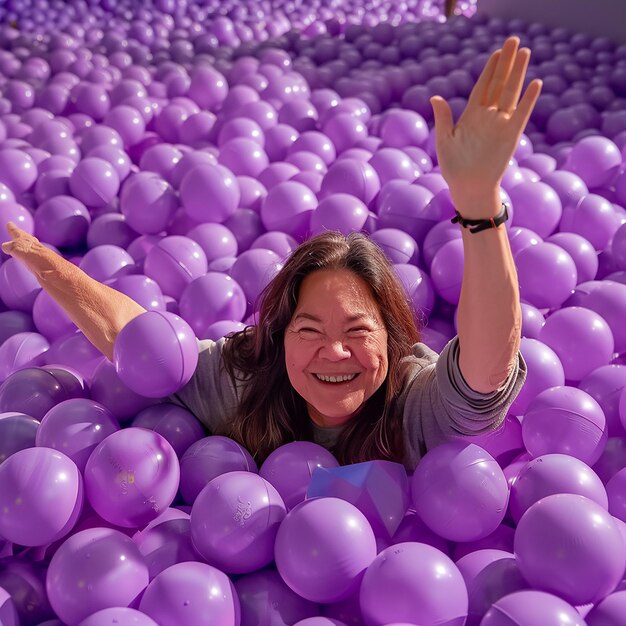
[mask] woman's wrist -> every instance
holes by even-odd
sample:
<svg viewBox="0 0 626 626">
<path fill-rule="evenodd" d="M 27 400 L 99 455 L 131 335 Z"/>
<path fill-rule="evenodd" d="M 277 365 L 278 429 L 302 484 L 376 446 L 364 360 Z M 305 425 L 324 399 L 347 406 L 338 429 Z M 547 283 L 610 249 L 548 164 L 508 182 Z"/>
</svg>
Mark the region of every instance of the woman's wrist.
<svg viewBox="0 0 626 626">
<path fill-rule="evenodd" d="M 451 190 L 452 199 L 456 209 L 464 219 L 490 219 L 498 215 L 502 209 L 502 203 L 498 186 L 494 189 L 478 192 L 465 192 L 462 190 Z"/>
</svg>

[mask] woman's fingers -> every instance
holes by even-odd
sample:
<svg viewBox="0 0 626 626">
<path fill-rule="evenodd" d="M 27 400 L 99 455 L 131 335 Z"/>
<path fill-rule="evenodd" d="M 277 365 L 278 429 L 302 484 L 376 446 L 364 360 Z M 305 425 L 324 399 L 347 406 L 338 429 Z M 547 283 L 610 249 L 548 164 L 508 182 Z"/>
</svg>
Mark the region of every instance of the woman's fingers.
<svg viewBox="0 0 626 626">
<path fill-rule="evenodd" d="M 491 55 L 472 90 L 468 99 L 468 105 L 476 106 L 480 106 L 485 99 L 487 90 L 490 84 L 496 67 L 499 61 L 502 50 L 497 50 Z"/>
<path fill-rule="evenodd" d="M 535 79 L 530 83 L 512 116 L 512 120 L 515 126 L 521 134 L 530 117 L 536 102 L 540 94 L 543 82 L 539 79 Z"/>
<path fill-rule="evenodd" d="M 497 107 L 501 111 L 512 114 L 519 100 L 530 57 L 530 50 L 527 48 L 522 48 L 517 53 L 512 70 L 500 96 Z"/>
<path fill-rule="evenodd" d="M 488 107 L 497 105 L 503 90 L 508 81 L 516 59 L 520 40 L 516 37 L 509 37 L 504 44 L 498 61 L 484 98 L 481 104 Z"/>
</svg>

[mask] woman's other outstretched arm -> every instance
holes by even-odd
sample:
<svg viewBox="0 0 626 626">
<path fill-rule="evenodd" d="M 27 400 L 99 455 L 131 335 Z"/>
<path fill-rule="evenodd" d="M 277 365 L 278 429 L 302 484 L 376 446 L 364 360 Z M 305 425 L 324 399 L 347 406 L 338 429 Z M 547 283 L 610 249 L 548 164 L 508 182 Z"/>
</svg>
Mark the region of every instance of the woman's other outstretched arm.
<svg viewBox="0 0 626 626">
<path fill-rule="evenodd" d="M 9 223 L 6 228 L 12 240 L 2 244 L 3 251 L 19 260 L 35 275 L 43 289 L 55 300 L 95 347 L 111 360 L 113 355 L 113 345 L 119 331 L 132 319 L 146 310 L 124 294 L 93 279 L 78 267 L 45 246 L 35 237 Z"/>
<path fill-rule="evenodd" d="M 519 101 L 530 54 L 528 48 L 519 49 L 519 39 L 512 37 L 490 57 L 469 98 L 467 107 L 455 126 L 448 103 L 439 96 L 432 98 L 435 120 L 438 158 L 442 173 L 448 183 L 456 209 L 464 219 L 487 219 L 495 217 L 501 210 L 499 185 L 541 90 L 541 80 L 532 81 Z M 475 233 L 461 227 L 464 250 L 464 274 L 458 310 L 459 364 L 463 377 L 471 388 L 482 393 L 491 393 L 505 382 L 517 358 L 521 335 L 521 312 L 518 280 L 505 225 Z"/>
</svg>

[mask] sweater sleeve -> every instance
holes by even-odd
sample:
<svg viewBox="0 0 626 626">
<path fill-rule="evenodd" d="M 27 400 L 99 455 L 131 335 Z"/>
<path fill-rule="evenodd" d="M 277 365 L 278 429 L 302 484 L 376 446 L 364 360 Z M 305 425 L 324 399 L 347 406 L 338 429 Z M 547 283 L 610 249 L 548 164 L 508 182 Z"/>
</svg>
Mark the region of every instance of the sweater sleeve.
<svg viewBox="0 0 626 626">
<path fill-rule="evenodd" d="M 459 342 L 456 336 L 444 348 L 439 356 L 423 344 L 415 344 L 413 352 L 416 366 L 409 377 L 403 414 L 407 465 L 413 468 L 424 453 L 439 444 L 459 436 L 481 435 L 496 429 L 502 424 L 510 406 L 521 389 L 526 378 L 527 366 L 519 351 L 507 378 L 497 390 L 486 394 L 475 391 L 464 381 L 459 365 Z"/>
<path fill-rule="evenodd" d="M 188 383 L 168 400 L 185 408 L 195 415 L 209 430 L 213 434 L 220 434 L 234 417 L 238 403 L 237 392 L 223 366 L 221 357 L 225 341 L 223 338 L 216 342 L 209 340 L 199 340 L 199 355 L 198 364 L 192 377 Z"/>
</svg>

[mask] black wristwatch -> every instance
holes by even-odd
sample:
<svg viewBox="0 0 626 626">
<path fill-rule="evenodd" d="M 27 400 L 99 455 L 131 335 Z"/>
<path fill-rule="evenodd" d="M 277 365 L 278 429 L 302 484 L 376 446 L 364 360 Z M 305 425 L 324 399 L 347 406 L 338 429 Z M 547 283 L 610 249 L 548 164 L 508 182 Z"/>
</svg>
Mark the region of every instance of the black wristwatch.
<svg viewBox="0 0 626 626">
<path fill-rule="evenodd" d="M 450 221 L 453 223 L 458 223 L 464 228 L 468 228 L 470 233 L 477 233 L 490 228 L 496 228 L 501 224 L 508 220 L 509 216 L 506 204 L 503 203 L 501 212 L 495 217 L 488 219 L 482 219 L 472 220 L 463 218 L 459 212 L 455 210 L 456 216 Z"/>
</svg>

